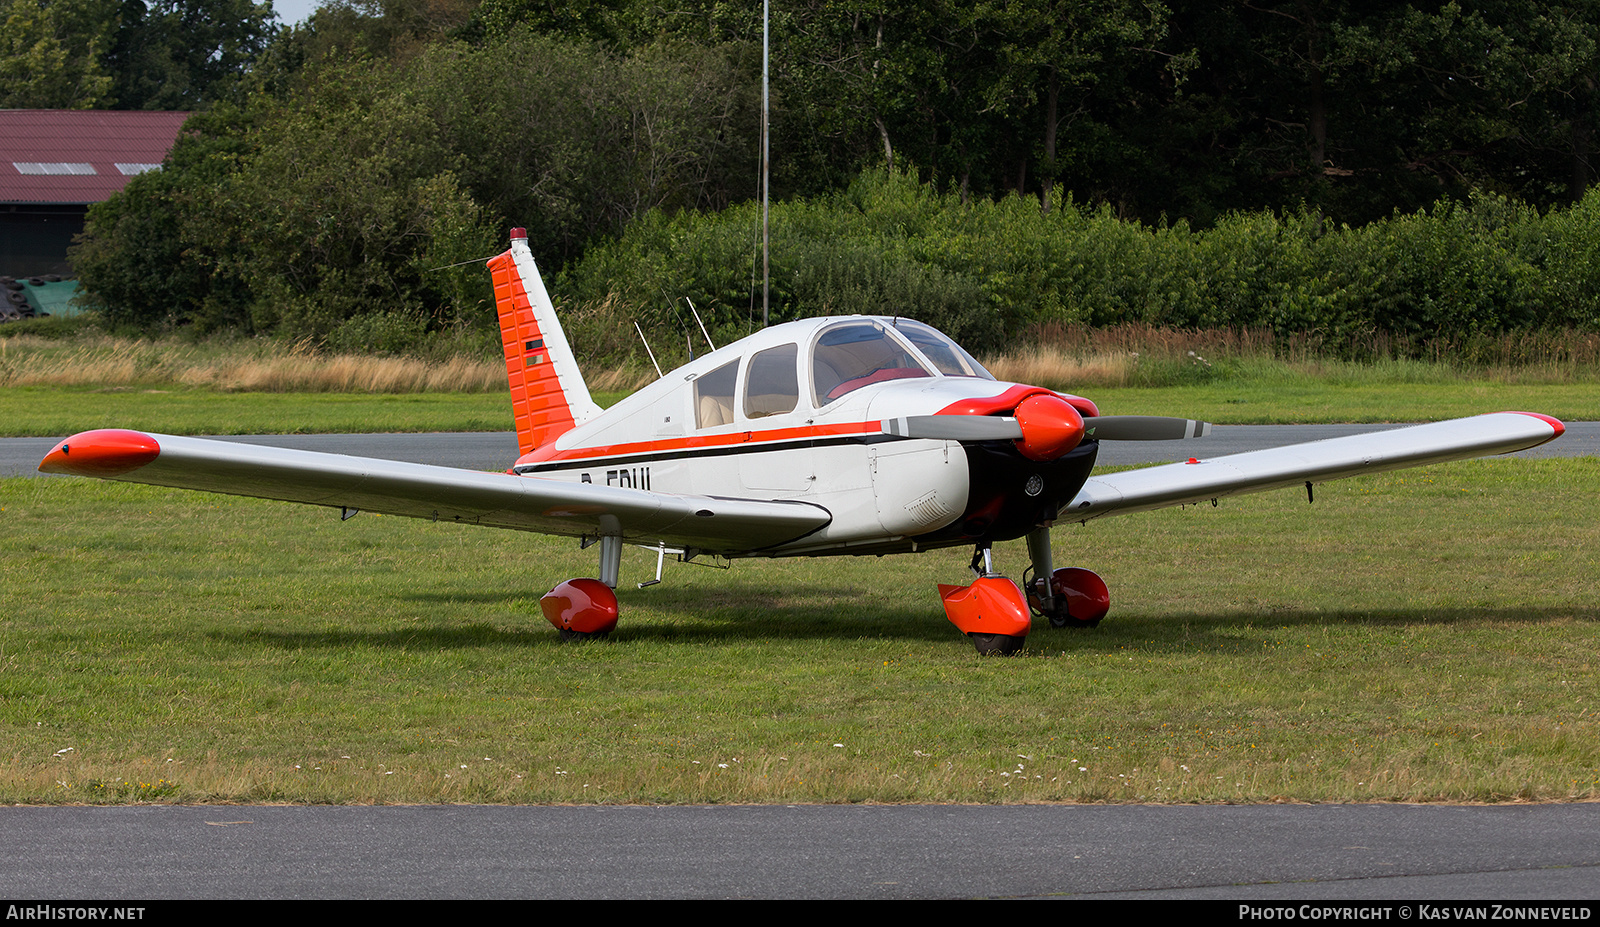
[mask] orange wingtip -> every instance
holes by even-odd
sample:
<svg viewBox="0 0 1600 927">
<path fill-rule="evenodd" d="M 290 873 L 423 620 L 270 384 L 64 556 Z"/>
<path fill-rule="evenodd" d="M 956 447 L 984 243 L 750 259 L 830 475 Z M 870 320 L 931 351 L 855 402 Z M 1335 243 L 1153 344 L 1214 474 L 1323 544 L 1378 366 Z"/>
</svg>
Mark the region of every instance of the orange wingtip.
<svg viewBox="0 0 1600 927">
<path fill-rule="evenodd" d="M 128 473 L 152 462 L 160 454 L 160 446 L 151 435 L 124 429 L 102 429 L 77 434 L 60 443 L 43 460 L 37 468 L 42 472 L 97 477 L 114 477 Z"/>
<path fill-rule="evenodd" d="M 1552 438 L 1560 437 L 1565 431 L 1564 424 L 1556 418 L 1539 413 L 1514 410 L 1506 410 L 1512 414 L 1517 414 L 1524 415 L 1539 419 L 1550 425 L 1554 430 L 1554 434 Z"/>
</svg>

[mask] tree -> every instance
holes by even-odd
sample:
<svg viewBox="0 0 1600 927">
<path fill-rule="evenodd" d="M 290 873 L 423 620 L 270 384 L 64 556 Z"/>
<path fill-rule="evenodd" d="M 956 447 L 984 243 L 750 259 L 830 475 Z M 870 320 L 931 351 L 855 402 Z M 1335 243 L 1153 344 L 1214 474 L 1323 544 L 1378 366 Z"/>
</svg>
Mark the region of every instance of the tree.
<svg viewBox="0 0 1600 927">
<path fill-rule="evenodd" d="M 89 109 L 104 105 L 112 88 L 113 78 L 104 69 L 99 58 L 111 43 L 116 0 L 0 0 L 0 108 L 31 108 Z"/>
<path fill-rule="evenodd" d="M 1512 194 L 1546 205 L 1577 195 L 1587 185 L 1594 142 L 1588 134 L 1596 99 L 1592 76 L 1599 68 L 1600 19 L 1590 4 L 1527 5 L 1508 2 L 1388 4 L 1359 0 L 1243 0 L 1231 5 L 1174 0 L 1169 47 L 1194 47 L 1198 63 L 1179 97 L 1148 87 L 1150 107 L 1168 118 L 1168 129 L 1125 113 L 1121 128 L 1140 137 L 1148 158 L 1175 189 L 1190 188 L 1199 202 L 1178 205 L 1172 212 L 1189 215 L 1263 206 L 1291 208 L 1303 201 L 1342 221 L 1363 222 L 1398 211 L 1412 212 L 1446 196 L 1463 201 L 1475 187 Z"/>
<path fill-rule="evenodd" d="M 1167 63 L 1152 50 L 1165 35 L 1168 10 L 1160 4 L 1109 0 L 1087 3 L 1074 0 L 1040 3 L 1017 0 L 996 0 L 973 7 L 974 26 L 997 51 L 997 66 L 982 91 L 987 110 L 1005 114 L 1020 133 L 1039 139 L 1024 155 L 1036 167 L 1043 206 L 1048 209 L 1055 184 L 1073 173 L 1068 165 L 1093 161 L 1095 133 L 1092 127 L 1108 107 L 1125 102 L 1113 89 L 1126 82 L 1126 73 Z M 1088 130 L 1071 134 L 1063 148 L 1060 129 L 1076 122 Z M 1017 192 L 1026 192 L 1026 163 L 1017 166 Z M 1110 100 L 1101 93 L 1111 89 Z"/>
<path fill-rule="evenodd" d="M 480 204 L 513 224 L 528 227 L 531 245 L 545 260 L 565 261 L 596 236 L 618 234 L 628 222 L 652 208 L 718 208 L 753 194 L 757 169 L 754 140 L 757 123 L 755 89 L 735 59 L 738 50 L 675 43 L 645 46 L 623 55 L 589 42 L 561 41 L 522 28 L 509 38 L 477 48 L 461 43 L 434 45 L 408 71 L 405 80 L 457 157 L 453 168 Z"/>
<path fill-rule="evenodd" d="M 433 270 L 490 254 L 493 238 L 482 211 L 451 174 L 452 155 L 426 111 L 410 95 L 395 92 L 385 69 L 361 63 L 323 71 L 309 91 L 268 113 L 250 131 L 250 156 L 214 190 L 207 220 L 197 226 L 201 239 L 223 259 L 222 267 L 245 283 L 250 296 L 250 326 L 259 331 L 282 331 L 297 337 L 325 338 L 358 315 L 387 314 L 446 324 L 471 311 L 471 299 L 488 295 L 485 286 L 474 293 L 456 288 L 457 276 Z"/>
<path fill-rule="evenodd" d="M 112 92 L 118 109 L 153 110 L 194 110 L 212 102 L 249 68 L 267 47 L 277 31 L 270 0 L 152 0 L 122 0 L 116 37 L 105 55 L 106 65 L 114 77 Z"/>
<path fill-rule="evenodd" d="M 249 329 L 249 291 L 243 280 L 231 267 L 217 228 L 219 193 L 251 156 L 254 145 L 251 129 L 263 116 L 263 100 L 252 109 L 223 103 L 188 118 L 161 170 L 137 174 L 122 191 L 89 208 L 85 231 L 69 254 L 86 298 L 114 324 L 143 329 L 189 323 L 204 331 L 225 328 Z"/>
</svg>

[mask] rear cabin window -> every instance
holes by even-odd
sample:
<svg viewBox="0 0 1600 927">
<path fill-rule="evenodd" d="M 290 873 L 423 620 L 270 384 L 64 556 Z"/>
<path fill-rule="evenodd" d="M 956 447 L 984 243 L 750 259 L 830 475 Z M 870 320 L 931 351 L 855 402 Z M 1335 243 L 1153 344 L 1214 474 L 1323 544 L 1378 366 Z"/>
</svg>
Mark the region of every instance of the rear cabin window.
<svg viewBox="0 0 1600 927">
<path fill-rule="evenodd" d="M 789 344 L 758 352 L 752 357 L 746 377 L 745 416 L 752 419 L 792 412 L 798 403 L 797 344 Z"/>
<path fill-rule="evenodd" d="M 928 377 L 933 375 L 877 321 L 861 321 L 837 325 L 824 331 L 814 348 L 812 370 L 816 404 L 821 407 L 855 390 L 873 383 L 899 378 Z"/>
<path fill-rule="evenodd" d="M 735 385 L 739 361 L 735 360 L 697 378 L 694 385 L 697 429 L 733 423 Z"/>
</svg>

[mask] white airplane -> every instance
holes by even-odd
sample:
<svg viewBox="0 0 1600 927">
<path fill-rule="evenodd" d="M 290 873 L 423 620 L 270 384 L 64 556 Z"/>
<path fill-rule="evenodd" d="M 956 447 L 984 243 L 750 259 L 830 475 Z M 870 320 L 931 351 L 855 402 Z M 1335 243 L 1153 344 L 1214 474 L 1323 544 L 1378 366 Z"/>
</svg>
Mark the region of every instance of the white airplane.
<svg viewBox="0 0 1600 927">
<path fill-rule="evenodd" d="M 1099 476 L 1092 475 L 1099 441 L 1186 439 L 1204 436 L 1211 426 L 1188 419 L 1102 415 L 1089 399 L 995 379 L 954 341 L 925 324 L 894 316 L 818 318 L 776 325 L 691 361 L 604 411 L 593 402 L 520 228 L 512 230 L 510 250 L 491 260 L 521 454 L 507 473 L 491 473 L 112 429 L 84 432 L 59 443 L 40 464 L 39 470 L 330 506 L 347 518 L 360 510 L 569 536 L 599 547 L 599 577 L 563 581 L 541 599 L 541 610 L 566 640 L 606 635 L 616 626 L 621 547 L 630 543 L 658 551 L 657 582 L 663 559 L 877 555 L 971 546 L 973 583 L 938 586 L 947 616 L 984 653 L 1011 653 L 1022 647 L 1035 612 L 1056 627 L 1097 625 L 1110 604 L 1106 586 L 1092 571 L 1053 567 L 1050 526 L 1277 488 L 1390 470 L 1527 449 L 1561 436 L 1563 423 L 1536 413 L 1506 412 Z M 1021 586 L 993 572 L 991 544 L 1026 536 L 1031 563 Z"/>
</svg>

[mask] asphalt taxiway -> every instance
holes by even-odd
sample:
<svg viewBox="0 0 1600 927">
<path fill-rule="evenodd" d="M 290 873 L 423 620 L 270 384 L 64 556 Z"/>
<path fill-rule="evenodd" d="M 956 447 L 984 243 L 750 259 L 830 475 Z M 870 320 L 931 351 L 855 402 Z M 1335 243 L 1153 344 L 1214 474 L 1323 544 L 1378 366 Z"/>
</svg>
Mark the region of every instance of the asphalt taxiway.
<svg viewBox="0 0 1600 927">
<path fill-rule="evenodd" d="M 1441 899 L 1517 902 L 1600 898 L 1600 803 L 1560 805 L 1435 806 L 1431 805 L 926 806 L 459 806 L 347 807 L 230 806 L 1 808 L 0 887 L 14 899 L 687 899 L 730 898 L 779 899 L 1201 899 L 1303 903 L 1366 899 L 1396 902 L 1383 920 L 1410 920 L 1398 905 Z"/>
</svg>

